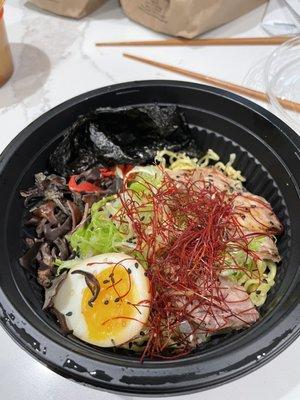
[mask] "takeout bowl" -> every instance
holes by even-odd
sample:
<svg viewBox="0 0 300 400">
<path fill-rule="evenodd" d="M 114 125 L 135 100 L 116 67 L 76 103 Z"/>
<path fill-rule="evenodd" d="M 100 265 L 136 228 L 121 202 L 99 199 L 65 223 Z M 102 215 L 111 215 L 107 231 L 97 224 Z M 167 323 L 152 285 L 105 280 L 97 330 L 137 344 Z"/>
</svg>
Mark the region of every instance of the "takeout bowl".
<svg viewBox="0 0 300 400">
<path fill-rule="evenodd" d="M 0 319 L 3 326 L 16 342 L 35 358 L 56 372 L 66 377 L 95 387 L 125 394 L 154 395 L 179 394 L 206 389 L 235 379 L 265 364 L 288 346 L 299 335 L 300 301 L 300 248 L 297 242 L 300 236 L 299 199 L 300 139 L 289 127 L 269 112 L 244 98 L 217 88 L 190 83 L 174 81 L 143 81 L 120 84 L 88 92 L 63 103 L 40 117 L 21 132 L 4 151 L 0 160 L 0 205 L 1 253 L 0 286 Z M 215 149 L 224 161 L 233 152 L 237 154 L 236 166 L 247 178 L 246 187 L 251 191 L 268 199 L 284 225 L 284 233 L 277 243 L 283 259 L 278 268 L 277 282 L 261 311 L 262 317 L 255 325 L 244 331 L 217 337 L 188 356 L 175 360 L 145 360 L 142 365 L 136 356 L 93 347 L 72 337 L 65 337 L 51 317 L 41 310 L 42 290 L 33 279 L 19 266 L 18 259 L 22 252 L 22 228 L 23 202 L 18 191 L 33 184 L 34 173 L 46 169 L 49 155 L 61 138 L 62 131 L 72 124 L 78 116 L 101 106 L 115 106 L 138 105 L 146 103 L 176 104 L 183 110 L 195 136 L 200 150 Z"/>
</svg>

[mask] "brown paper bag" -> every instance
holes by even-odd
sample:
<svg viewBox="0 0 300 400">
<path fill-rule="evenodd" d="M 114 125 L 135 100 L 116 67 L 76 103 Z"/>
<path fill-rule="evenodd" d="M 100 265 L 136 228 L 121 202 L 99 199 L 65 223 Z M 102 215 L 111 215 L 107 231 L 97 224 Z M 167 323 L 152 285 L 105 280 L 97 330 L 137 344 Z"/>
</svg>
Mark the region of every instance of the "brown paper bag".
<svg viewBox="0 0 300 400">
<path fill-rule="evenodd" d="M 267 0 L 120 0 L 125 14 L 132 19 L 156 31 L 176 36 L 187 38 L 192 38 L 202 33 L 221 25 L 234 19 L 249 11 L 265 2 Z"/>
<path fill-rule="evenodd" d="M 34 4 L 39 7 L 45 10 L 61 15 L 78 19 L 83 17 L 87 15 L 95 10 L 103 4 L 107 0 L 29 0 L 29 2 Z"/>
</svg>

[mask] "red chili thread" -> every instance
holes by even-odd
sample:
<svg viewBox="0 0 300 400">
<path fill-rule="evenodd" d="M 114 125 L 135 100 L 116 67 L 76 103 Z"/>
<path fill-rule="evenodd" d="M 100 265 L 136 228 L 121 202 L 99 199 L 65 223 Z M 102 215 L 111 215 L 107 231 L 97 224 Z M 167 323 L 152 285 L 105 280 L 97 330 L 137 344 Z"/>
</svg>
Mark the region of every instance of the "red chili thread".
<svg viewBox="0 0 300 400">
<path fill-rule="evenodd" d="M 259 258 L 248 248 L 249 237 L 270 236 L 264 232 L 245 232 L 238 220 L 240 207 L 234 207 L 234 200 L 240 193 L 230 194 L 202 180 L 195 181 L 192 173 L 187 173 L 184 182 L 177 182 L 170 177 L 166 171 L 162 170 L 163 180 L 159 189 L 144 179 L 140 182 L 145 189 L 141 196 L 128 187 L 129 176 L 119 196 L 122 207 L 112 218 L 120 227 L 120 231 L 126 230 L 127 224 L 131 226 L 135 237 L 133 253 L 145 259 L 148 265 L 147 273 L 150 281 L 151 302 L 149 302 L 150 314 L 147 326 L 149 333 L 149 339 L 140 360 L 146 357 L 175 358 L 188 353 L 196 346 L 188 339 L 192 336 L 180 331 L 181 322 L 188 321 L 193 328 L 192 335 L 200 328 L 201 332 L 212 333 L 226 325 L 226 319 L 233 316 L 244 322 L 242 316 L 234 314 L 228 305 L 236 301 L 227 302 L 221 290 L 220 272 L 233 267 L 226 264 L 225 257 L 230 247 L 244 251 L 247 259 L 251 257 L 254 267 Z M 202 319 L 196 328 L 192 313 L 197 310 L 203 310 Z M 228 314 L 221 326 L 215 313 L 218 308 Z M 232 254 L 230 255 L 236 270 L 250 273 L 247 268 L 239 265 Z M 206 327 L 205 322 L 207 317 L 213 318 L 218 329 Z M 269 206 L 258 199 L 254 200 L 269 209 Z M 177 347 L 171 351 L 169 349 L 172 342 Z M 243 209 L 244 214 L 248 211 Z"/>
</svg>

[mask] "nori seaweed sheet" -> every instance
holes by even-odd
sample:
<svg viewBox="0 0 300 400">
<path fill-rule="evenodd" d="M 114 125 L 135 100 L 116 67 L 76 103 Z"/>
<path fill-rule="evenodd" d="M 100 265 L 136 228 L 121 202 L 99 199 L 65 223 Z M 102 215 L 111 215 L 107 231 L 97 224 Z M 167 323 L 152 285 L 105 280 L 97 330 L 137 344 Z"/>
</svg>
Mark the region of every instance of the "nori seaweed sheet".
<svg viewBox="0 0 300 400">
<path fill-rule="evenodd" d="M 65 176 L 82 172 L 95 166 L 108 166 L 118 164 L 145 164 L 153 162 L 156 151 L 165 148 L 175 151 L 185 151 L 191 155 L 195 155 L 194 141 L 182 112 L 175 106 L 144 105 L 140 107 L 132 106 L 117 108 L 98 108 L 93 112 L 79 118 L 70 128 L 65 131 L 63 140 L 50 156 L 50 165 L 56 173 Z"/>
</svg>

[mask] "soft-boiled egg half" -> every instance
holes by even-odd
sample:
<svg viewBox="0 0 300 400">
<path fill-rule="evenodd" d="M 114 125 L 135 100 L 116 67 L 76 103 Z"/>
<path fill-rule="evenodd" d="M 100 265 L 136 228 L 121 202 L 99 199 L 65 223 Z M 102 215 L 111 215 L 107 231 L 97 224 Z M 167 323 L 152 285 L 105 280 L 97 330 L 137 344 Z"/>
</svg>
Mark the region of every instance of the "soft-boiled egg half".
<svg viewBox="0 0 300 400">
<path fill-rule="evenodd" d="M 86 342 L 102 347 L 117 346 L 127 342 L 140 333 L 148 319 L 150 295 L 149 282 L 144 269 L 141 264 L 131 257 L 122 253 L 107 253 L 82 260 L 69 270 L 66 278 L 59 287 L 54 299 L 54 307 L 65 316 L 66 324 L 75 336 Z M 93 294 L 86 281 L 85 272 L 92 274 L 98 281 L 100 290 L 95 300 L 91 302 Z"/>
</svg>

